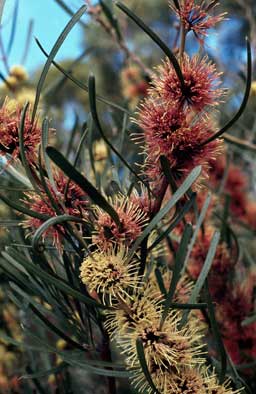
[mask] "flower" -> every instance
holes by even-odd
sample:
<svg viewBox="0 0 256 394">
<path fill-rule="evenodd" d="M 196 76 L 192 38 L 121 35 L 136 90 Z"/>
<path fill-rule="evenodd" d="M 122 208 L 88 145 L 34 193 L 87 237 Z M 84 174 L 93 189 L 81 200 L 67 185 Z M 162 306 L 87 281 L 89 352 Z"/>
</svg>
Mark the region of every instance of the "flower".
<svg viewBox="0 0 256 394">
<path fill-rule="evenodd" d="M 95 230 L 92 237 L 92 243 L 97 245 L 100 250 L 105 250 L 114 244 L 123 244 L 127 246 L 130 246 L 142 232 L 143 227 L 146 223 L 146 213 L 141 210 L 139 206 L 131 201 L 126 197 L 122 195 L 118 195 L 112 198 L 112 204 L 119 217 L 121 226 L 118 226 L 108 214 L 97 206 L 94 210 L 95 211 L 96 219 L 94 222 Z"/>
<path fill-rule="evenodd" d="M 213 0 L 207 5 L 207 1 L 200 1 L 200 4 L 196 4 L 196 0 L 185 0 L 182 2 L 180 2 L 180 9 L 178 9 L 170 3 L 171 7 L 184 25 L 186 32 L 193 31 L 193 32 L 200 43 L 203 43 L 203 39 L 207 36 L 207 30 L 212 28 L 218 23 L 223 20 L 226 13 L 224 13 L 215 16 L 211 16 L 210 13 L 218 4 L 218 2 Z"/>
<path fill-rule="evenodd" d="M 53 199 L 61 212 L 70 215 L 86 219 L 88 215 L 88 201 L 83 190 L 68 178 L 59 170 L 54 172 L 54 177 L 56 192 L 53 188 L 49 181 L 46 181 Z M 49 198 L 42 188 L 41 194 L 34 192 L 29 192 L 25 193 L 27 198 L 24 202 L 29 208 L 31 210 L 40 214 L 43 214 L 50 218 L 51 217 L 58 216 Z M 59 249 L 61 249 L 61 243 L 63 235 L 66 231 L 62 225 L 56 225 L 58 226 L 48 228 L 42 236 L 43 242 L 47 236 L 52 239 L 54 245 Z M 23 221 L 23 227 L 31 229 L 37 229 L 45 222 L 41 219 L 35 218 L 29 218 Z"/>
<path fill-rule="evenodd" d="M 151 179 L 156 179 L 162 174 L 162 170 L 159 159 L 163 154 L 169 161 L 169 163 L 175 177 L 179 179 L 185 177 L 196 165 L 203 165 L 202 175 L 207 177 L 208 162 L 210 158 L 214 159 L 221 151 L 222 142 L 218 139 L 215 140 L 206 145 L 199 146 L 204 140 L 213 134 L 213 127 L 210 120 L 204 117 L 191 117 L 191 114 L 186 116 L 184 112 L 178 109 L 171 103 L 166 103 L 161 100 L 155 100 L 151 98 L 146 100 L 140 109 L 136 123 L 144 130 L 145 148 L 147 156 L 146 161 L 146 171 Z M 141 137 L 136 137 L 139 143 Z"/>
<path fill-rule="evenodd" d="M 123 349 L 122 353 L 127 356 L 126 361 L 129 368 L 137 368 L 138 362 L 136 347 L 137 338 L 141 339 L 144 349 L 146 361 L 150 372 L 152 373 L 157 370 L 159 374 L 172 368 L 178 371 L 183 365 L 194 365 L 203 362 L 202 353 L 202 345 L 200 341 L 202 336 L 201 331 L 201 327 L 195 324 L 187 323 L 183 328 L 179 328 L 179 324 L 181 320 L 181 316 L 178 312 L 170 311 L 163 325 L 161 325 L 161 319 L 163 311 L 161 306 L 155 315 L 152 315 L 149 322 L 145 319 L 141 319 L 135 325 L 134 329 L 127 333 L 120 339 L 118 343 Z"/>
<path fill-rule="evenodd" d="M 125 246 L 121 245 L 115 247 L 113 246 L 105 251 L 97 251 L 86 257 L 83 262 L 80 268 L 80 276 L 82 281 L 87 287 L 90 293 L 96 291 L 98 295 L 102 297 L 103 304 L 113 305 L 128 296 L 129 298 L 128 289 L 137 287 L 137 274 L 139 263 L 136 259 L 128 260 L 128 250 Z"/>
<path fill-rule="evenodd" d="M 157 67 L 157 72 L 152 77 L 152 87 L 149 93 L 154 96 L 158 95 L 175 106 L 174 103 L 181 108 L 184 106 L 199 112 L 206 108 L 208 106 L 216 106 L 220 104 L 220 97 L 224 94 L 224 90 L 219 87 L 221 74 L 216 71 L 216 66 L 208 60 L 207 55 L 201 59 L 197 54 L 191 58 L 185 53 L 181 61 L 181 70 L 184 78 L 185 88 L 182 89 L 180 81 L 173 66 L 167 58 L 161 65 Z"/>
<path fill-rule="evenodd" d="M 0 111 L 0 154 L 3 155 L 9 154 L 15 160 L 20 158 L 20 152 L 19 131 L 21 120 L 21 116 L 22 108 L 16 101 L 16 103 L 6 98 Z M 41 135 L 41 131 L 36 122 L 32 123 L 29 116 L 29 112 L 28 110 L 25 117 L 24 128 L 24 148 L 27 159 L 31 164 L 35 162 L 37 155 L 38 146 L 40 142 Z"/>
<path fill-rule="evenodd" d="M 150 323 L 152 319 L 157 319 L 159 315 L 160 301 L 160 297 L 153 286 L 150 283 L 148 286 L 135 289 L 132 295 L 127 296 L 122 300 L 121 300 L 114 311 L 107 311 L 106 321 L 105 326 L 109 333 L 111 338 L 116 340 L 118 344 L 120 339 L 122 343 L 122 336 L 125 336 L 127 332 L 135 329 L 137 324 L 141 324 L 142 322 L 146 325 Z"/>
</svg>

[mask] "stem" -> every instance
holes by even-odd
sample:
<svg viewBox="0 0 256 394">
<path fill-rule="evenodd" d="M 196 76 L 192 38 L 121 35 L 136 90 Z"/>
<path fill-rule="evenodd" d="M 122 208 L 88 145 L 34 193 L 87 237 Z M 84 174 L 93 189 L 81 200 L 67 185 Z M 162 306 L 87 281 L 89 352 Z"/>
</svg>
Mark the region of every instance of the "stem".
<svg viewBox="0 0 256 394">
<path fill-rule="evenodd" d="M 180 48 L 179 55 L 180 61 L 182 60 L 185 49 L 186 35 L 187 33 L 184 23 L 181 22 L 181 37 Z"/>
</svg>

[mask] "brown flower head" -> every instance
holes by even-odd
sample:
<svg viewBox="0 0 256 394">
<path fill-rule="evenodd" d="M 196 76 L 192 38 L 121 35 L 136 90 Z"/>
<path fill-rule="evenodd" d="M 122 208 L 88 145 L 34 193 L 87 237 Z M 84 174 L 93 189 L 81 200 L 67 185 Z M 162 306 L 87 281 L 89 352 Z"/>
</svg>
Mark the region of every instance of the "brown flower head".
<svg viewBox="0 0 256 394">
<path fill-rule="evenodd" d="M 92 239 L 92 243 L 97 245 L 100 250 L 107 250 L 107 248 L 114 244 L 119 244 L 123 243 L 124 245 L 128 246 L 141 234 L 143 227 L 146 223 L 146 214 L 141 208 L 126 197 L 121 195 L 119 195 L 112 198 L 112 205 L 118 215 L 121 225 L 119 227 L 107 213 L 98 207 L 95 207 L 95 211 L 96 219 L 94 223 L 95 229 Z"/>
<path fill-rule="evenodd" d="M 207 31 L 210 29 L 215 27 L 215 25 L 224 19 L 225 13 L 214 16 L 210 14 L 218 4 L 218 1 L 214 0 L 208 1 L 204 1 L 200 0 L 198 3 L 194 0 L 184 0 L 180 2 L 180 9 L 178 9 L 171 3 L 170 5 L 171 7 L 184 25 L 187 32 L 192 31 L 201 44 L 207 35 Z"/>
<path fill-rule="evenodd" d="M 6 98 L 2 107 L 0 110 L 0 154 L 4 155 L 8 154 L 15 160 L 20 158 L 19 127 L 20 128 L 22 108 L 18 103 L 14 103 L 14 100 L 10 100 Z M 28 161 L 32 164 L 36 159 L 38 146 L 40 142 L 41 131 L 36 122 L 35 123 L 31 123 L 29 111 L 27 111 L 24 124 L 24 147 L 26 156 Z"/>
<path fill-rule="evenodd" d="M 209 106 L 216 106 L 220 104 L 220 100 L 224 93 L 224 90 L 219 87 L 220 83 L 220 73 L 217 72 L 215 65 L 210 62 L 206 56 L 201 59 L 197 54 L 191 58 L 186 54 L 184 54 L 181 64 L 181 68 L 184 78 L 185 88 L 182 90 L 180 81 L 173 66 L 169 60 L 165 60 L 157 69 L 157 73 L 154 74 L 152 80 L 152 86 L 150 93 L 152 94 L 156 93 L 166 100 L 171 102 L 174 107 L 174 103 L 182 108 L 183 106 L 188 107 L 198 112 L 202 111 Z"/>
</svg>

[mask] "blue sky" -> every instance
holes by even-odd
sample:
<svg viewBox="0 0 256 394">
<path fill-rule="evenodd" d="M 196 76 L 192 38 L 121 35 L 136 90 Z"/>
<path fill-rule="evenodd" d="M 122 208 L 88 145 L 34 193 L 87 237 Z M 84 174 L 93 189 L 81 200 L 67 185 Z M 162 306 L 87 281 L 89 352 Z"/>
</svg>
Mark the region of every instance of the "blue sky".
<svg viewBox="0 0 256 394">
<path fill-rule="evenodd" d="M 36 44 L 34 38 L 37 37 L 46 50 L 50 50 L 63 28 L 70 18 L 58 5 L 54 0 L 19 0 L 18 17 L 15 37 L 12 49 L 9 58 L 9 64 L 11 65 L 20 63 L 25 44 L 28 25 L 30 19 L 34 19 L 33 37 L 32 35 L 30 50 L 25 65 L 28 70 L 32 71 L 36 69 L 45 62 L 45 58 Z M 60 50 L 57 59 L 61 59 L 69 57 L 73 58 L 80 53 L 81 31 L 80 27 L 76 25 L 70 34 Z M 6 0 L 2 21 L 2 38 L 6 47 L 10 36 L 14 6 L 17 0 Z M 0 71 L 5 73 L 2 61 L 0 62 Z"/>
</svg>

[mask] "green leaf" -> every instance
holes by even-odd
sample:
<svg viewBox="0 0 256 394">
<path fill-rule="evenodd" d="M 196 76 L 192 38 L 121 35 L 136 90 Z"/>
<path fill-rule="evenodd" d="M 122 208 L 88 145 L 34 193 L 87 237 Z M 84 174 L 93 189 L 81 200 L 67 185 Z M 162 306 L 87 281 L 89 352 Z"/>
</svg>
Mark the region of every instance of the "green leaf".
<svg viewBox="0 0 256 394">
<path fill-rule="evenodd" d="M 27 208 L 26 207 L 16 203 L 16 202 L 11 199 L 4 196 L 0 193 L 0 200 L 1 200 L 7 204 L 9 206 L 17 211 L 29 216 L 32 217 L 42 220 L 44 220 L 44 221 L 49 219 L 49 216 L 32 211 Z"/>
<path fill-rule="evenodd" d="M 114 369 L 116 366 L 115 364 L 108 362 L 103 362 L 96 360 L 86 360 L 84 356 L 84 352 L 80 352 L 81 356 L 79 360 L 73 353 L 69 351 L 64 352 L 58 351 L 56 349 L 49 346 L 45 343 L 45 340 L 41 342 L 41 345 L 36 345 L 24 343 L 17 341 L 4 333 L 4 332 L 0 330 L 0 338 L 6 342 L 15 346 L 22 349 L 29 349 L 45 353 L 53 353 L 57 354 L 61 357 L 63 361 L 71 365 L 78 367 L 87 371 L 93 374 L 104 376 L 111 376 L 121 378 L 127 378 L 131 375 L 129 371 Z M 106 368 L 100 368 L 95 365 L 101 365 Z M 40 338 L 37 338 L 39 344 Z"/>
<path fill-rule="evenodd" d="M 183 269 L 182 273 L 184 273 L 188 262 L 189 257 L 191 253 L 197 238 L 199 232 L 205 217 L 209 206 L 211 201 L 211 196 L 212 195 L 208 194 L 206 199 L 204 203 L 198 219 L 196 225 L 191 241 L 188 248 L 187 255 L 185 260 Z"/>
<path fill-rule="evenodd" d="M 245 110 L 246 107 L 250 96 L 251 85 L 252 81 L 252 58 L 251 47 L 250 42 L 248 38 L 246 38 L 247 50 L 247 74 L 246 87 L 243 100 L 239 109 L 235 116 L 221 129 L 216 133 L 212 136 L 200 144 L 200 146 L 203 146 L 221 136 L 237 122 Z"/>
<path fill-rule="evenodd" d="M 32 238 L 32 245 L 35 250 L 38 250 L 40 239 L 42 237 L 43 233 L 47 231 L 50 227 L 55 226 L 62 223 L 72 221 L 70 222 L 74 222 L 81 223 L 85 221 L 81 218 L 75 216 L 69 215 L 64 214 L 59 216 L 53 217 L 49 219 L 40 226 L 35 232 Z"/>
<path fill-rule="evenodd" d="M 173 221 L 164 232 L 160 234 L 150 247 L 149 246 L 148 251 L 150 251 L 156 247 L 163 239 L 167 237 L 170 232 L 174 229 L 189 211 L 193 205 L 196 197 L 196 193 L 193 193 L 190 198 L 185 204 L 182 208 L 183 209 L 179 210 L 177 215 Z"/>
<path fill-rule="evenodd" d="M 97 190 L 86 178 L 82 175 L 66 160 L 62 154 L 52 147 L 49 147 L 45 150 L 53 162 L 60 168 L 61 168 L 64 173 L 84 190 L 93 201 L 105 211 L 108 213 L 118 226 L 120 225 L 119 217 L 113 208 L 108 202 Z"/>
<path fill-rule="evenodd" d="M 133 255 L 141 243 L 152 231 L 159 223 L 164 217 L 176 204 L 180 199 L 189 189 L 199 176 L 201 172 L 201 166 L 196 166 L 187 177 L 182 184 L 178 189 L 173 195 L 168 203 L 158 212 L 135 242 L 129 253 L 129 257 L 133 256 Z"/>
<path fill-rule="evenodd" d="M 92 116 L 92 118 L 97 129 L 103 139 L 106 143 L 119 159 L 130 171 L 138 180 L 144 184 L 148 190 L 148 186 L 144 181 L 123 157 L 108 139 L 102 129 L 99 119 L 96 106 L 96 98 L 95 81 L 95 77 L 92 75 L 90 75 L 88 80 L 89 96 L 90 108 Z"/>
<path fill-rule="evenodd" d="M 46 377 L 52 374 L 57 374 L 68 367 L 69 366 L 68 363 L 64 362 L 62 362 L 56 367 L 54 367 L 50 369 L 34 373 L 21 375 L 20 379 L 29 379 Z"/>
<path fill-rule="evenodd" d="M 215 311 L 211 296 L 209 290 L 208 281 L 206 277 L 204 288 L 204 294 L 206 299 L 211 326 L 212 332 L 217 344 L 218 352 L 220 356 L 221 366 L 220 382 L 221 384 L 224 382 L 227 369 L 227 357 L 225 348 L 222 340 L 217 321 L 215 315 Z"/>
<path fill-rule="evenodd" d="M 29 105 L 28 101 L 24 106 L 21 113 L 21 118 L 18 132 L 19 138 L 19 152 L 22 164 L 23 164 L 26 174 L 26 175 L 34 188 L 40 194 L 40 190 L 36 182 L 26 157 L 25 147 L 24 142 L 24 130 L 26 117 L 29 106 Z M 31 132 L 33 132 L 33 129 L 31 129 Z"/>
<path fill-rule="evenodd" d="M 156 387 L 155 386 L 151 377 L 151 375 L 148 369 L 147 363 L 145 357 L 144 349 L 143 344 L 141 338 L 138 337 L 136 341 L 136 348 L 138 357 L 141 367 L 146 379 L 154 394 L 160 394 Z"/>
<path fill-rule="evenodd" d="M 36 120 L 35 119 L 36 114 L 42 89 L 47 75 L 51 65 L 52 61 L 55 57 L 66 38 L 72 29 L 80 19 L 85 12 L 87 7 L 84 5 L 75 13 L 62 32 L 55 43 L 51 51 L 43 69 L 37 86 L 36 94 L 32 115 L 32 121 Z"/>
<path fill-rule="evenodd" d="M 128 8 L 123 4 L 121 2 L 117 2 L 116 5 L 127 15 L 153 40 L 162 50 L 168 58 L 173 66 L 180 81 L 181 85 L 181 89 L 184 90 L 185 86 L 183 75 L 178 61 L 177 59 L 170 49 L 160 38 L 152 29 L 148 26 L 136 15 Z"/>
<path fill-rule="evenodd" d="M 242 321 L 242 326 L 246 326 L 252 324 L 256 322 L 256 314 L 253 315 L 248 317 Z"/>
<path fill-rule="evenodd" d="M 161 319 L 160 327 L 162 327 L 166 318 L 167 318 L 169 311 L 175 292 L 177 285 L 181 275 L 181 273 L 187 252 L 189 242 L 191 238 L 192 234 L 192 227 L 190 224 L 186 224 L 180 244 L 176 255 L 175 260 L 174 268 L 172 272 L 172 277 L 168 293 L 165 302 L 163 312 Z"/>
<path fill-rule="evenodd" d="M 113 11 L 106 2 L 107 1 L 101 0 L 100 0 L 100 4 L 104 13 L 106 17 L 109 21 L 116 33 L 117 37 L 119 41 L 122 41 L 122 36 L 118 21 Z"/>
<path fill-rule="evenodd" d="M 57 69 L 77 86 L 81 89 L 87 92 L 88 92 L 88 86 L 77 79 L 73 76 L 71 72 L 65 70 L 61 65 L 56 62 L 52 60 L 52 63 Z M 130 111 L 125 108 L 109 100 L 102 96 L 98 95 L 97 94 L 96 99 L 99 101 L 109 106 L 127 114 L 130 115 Z M 49 57 L 48 53 L 46 52 L 41 44 L 38 39 L 35 39 L 37 44 L 42 52 L 46 57 Z"/>
<path fill-rule="evenodd" d="M 209 273 L 216 251 L 220 238 L 220 233 L 216 231 L 213 236 L 211 242 L 205 261 L 199 276 L 195 284 L 190 297 L 187 303 L 192 303 L 190 304 L 196 303 L 198 297 L 203 287 Z M 187 320 L 187 318 L 189 314 L 190 313 L 186 311 L 183 315 L 182 319 L 181 320 L 180 325 L 183 326 Z"/>
<path fill-rule="evenodd" d="M 111 309 L 103 305 L 90 298 L 85 296 L 79 291 L 69 286 L 65 281 L 61 279 L 56 276 L 51 275 L 44 271 L 42 269 L 35 265 L 22 258 L 20 258 L 18 262 L 21 266 L 25 268 L 27 272 L 33 274 L 44 282 L 49 285 L 50 284 L 54 286 L 65 293 L 86 304 L 95 307 L 105 309 Z M 7 259 L 10 263 L 12 259 L 16 260 L 16 256 L 12 256 L 12 252 L 6 253 L 2 252 L 3 257 Z"/>
</svg>

